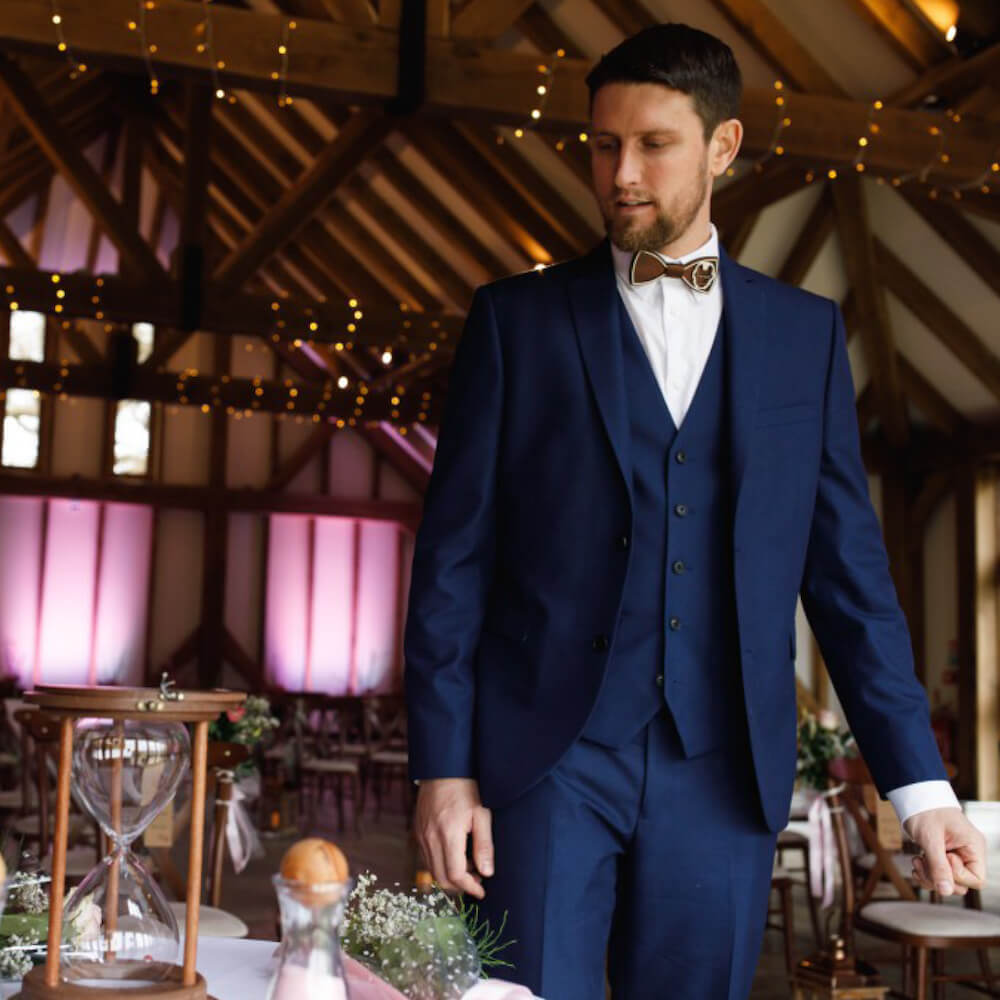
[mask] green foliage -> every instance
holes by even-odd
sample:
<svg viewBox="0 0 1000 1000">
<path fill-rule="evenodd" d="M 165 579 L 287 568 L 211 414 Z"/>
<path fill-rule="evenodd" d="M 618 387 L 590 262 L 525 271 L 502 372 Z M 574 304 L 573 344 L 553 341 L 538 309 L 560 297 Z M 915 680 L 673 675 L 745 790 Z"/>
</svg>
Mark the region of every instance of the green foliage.
<svg viewBox="0 0 1000 1000">
<path fill-rule="evenodd" d="M 803 783 L 817 790 L 823 790 L 828 787 L 827 776 L 828 765 L 831 760 L 855 755 L 854 737 L 848 729 L 840 727 L 835 716 L 829 712 L 822 712 L 819 717 L 806 712 L 802 717 L 798 729 L 797 776 Z"/>
</svg>

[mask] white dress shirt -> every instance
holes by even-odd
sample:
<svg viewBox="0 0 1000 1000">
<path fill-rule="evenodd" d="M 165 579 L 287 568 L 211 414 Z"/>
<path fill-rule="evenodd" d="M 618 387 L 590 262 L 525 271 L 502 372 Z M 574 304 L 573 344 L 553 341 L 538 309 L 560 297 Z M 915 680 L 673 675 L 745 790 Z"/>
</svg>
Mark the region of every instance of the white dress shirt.
<svg viewBox="0 0 1000 1000">
<path fill-rule="evenodd" d="M 695 291 L 678 278 L 664 277 L 643 285 L 632 285 L 629 277 L 632 254 L 612 245 L 617 288 L 647 356 L 675 425 L 680 428 L 692 402 L 713 345 L 722 314 L 723 302 L 722 282 L 718 279 L 707 294 Z M 901 822 L 918 812 L 937 807 L 960 807 L 949 781 L 931 780 L 906 785 L 889 791 L 888 797 Z M 684 263 L 701 256 L 718 256 L 718 234 L 713 224 L 708 239 L 697 249 L 679 258 L 665 258 Z"/>
</svg>

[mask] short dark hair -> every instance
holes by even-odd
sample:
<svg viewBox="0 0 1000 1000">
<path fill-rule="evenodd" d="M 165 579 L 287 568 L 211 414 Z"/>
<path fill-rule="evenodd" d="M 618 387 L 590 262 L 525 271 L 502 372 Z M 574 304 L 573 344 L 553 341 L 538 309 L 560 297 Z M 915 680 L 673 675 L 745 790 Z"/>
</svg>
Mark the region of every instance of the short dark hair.
<svg viewBox="0 0 1000 1000">
<path fill-rule="evenodd" d="M 597 90 L 610 83 L 656 83 L 691 96 L 696 111 L 702 121 L 706 138 L 710 138 L 719 122 L 738 116 L 742 89 L 741 73 L 730 47 L 713 35 L 680 23 L 667 23 L 652 26 L 628 38 L 602 57 L 586 78 L 592 106 Z"/>
</svg>

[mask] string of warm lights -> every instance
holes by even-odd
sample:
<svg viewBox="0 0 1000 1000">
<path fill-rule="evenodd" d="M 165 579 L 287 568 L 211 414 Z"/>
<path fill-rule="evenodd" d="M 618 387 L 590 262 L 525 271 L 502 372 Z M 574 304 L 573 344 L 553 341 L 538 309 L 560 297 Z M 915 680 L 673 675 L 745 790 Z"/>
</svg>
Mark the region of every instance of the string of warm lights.
<svg viewBox="0 0 1000 1000">
<path fill-rule="evenodd" d="M 566 57 L 565 49 L 559 48 L 548 62 L 539 64 L 538 71 L 541 75 L 541 80 L 536 86 L 536 94 L 539 99 L 535 101 L 535 106 L 531 109 L 528 121 L 514 130 L 515 137 L 519 139 L 524 137 L 526 131 L 536 128 L 543 116 L 552 88 L 557 67 L 560 61 Z"/>
<path fill-rule="evenodd" d="M 278 81 L 278 107 L 285 107 L 293 104 L 293 98 L 287 94 L 287 78 L 289 62 L 290 37 L 297 27 L 297 22 L 294 20 L 282 21 L 282 38 L 277 50 L 280 57 L 280 67 L 277 73 L 272 73 L 272 78 Z"/>
<path fill-rule="evenodd" d="M 196 45 L 196 51 L 200 54 L 207 54 L 212 81 L 212 89 L 216 98 L 222 100 L 227 99 L 231 102 L 235 102 L 235 95 L 228 95 L 221 82 L 219 71 L 225 68 L 225 63 L 217 59 L 215 50 L 214 27 L 211 11 L 210 0 L 201 0 L 204 11 L 204 19 L 199 28 L 200 33 L 204 39 Z"/>
<path fill-rule="evenodd" d="M 159 94 L 159 80 L 151 57 L 158 51 L 157 45 L 149 43 L 147 34 L 146 13 L 155 10 L 155 0 L 137 0 L 137 17 L 127 22 L 128 30 L 139 34 L 141 54 L 146 67 L 150 85 L 150 92 L 154 95 Z"/>
<path fill-rule="evenodd" d="M 52 13 L 51 20 L 56 29 L 57 45 L 57 50 L 64 54 L 71 68 L 70 78 L 75 80 L 80 74 L 87 72 L 87 65 L 75 56 L 67 41 L 63 25 L 63 16 L 57 0 L 51 0 L 51 7 Z"/>
</svg>

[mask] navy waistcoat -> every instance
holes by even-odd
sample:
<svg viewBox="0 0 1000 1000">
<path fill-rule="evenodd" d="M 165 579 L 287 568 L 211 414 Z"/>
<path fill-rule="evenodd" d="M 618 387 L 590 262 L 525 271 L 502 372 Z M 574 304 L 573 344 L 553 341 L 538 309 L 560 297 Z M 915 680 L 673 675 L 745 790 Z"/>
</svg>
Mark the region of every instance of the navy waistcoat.
<svg viewBox="0 0 1000 1000">
<path fill-rule="evenodd" d="M 620 301 L 623 368 L 628 409 L 634 513 L 630 560 L 620 615 L 602 688 L 583 733 L 586 738 L 615 748 L 625 745 L 665 706 L 673 717 L 686 756 L 697 756 L 727 741 L 738 715 L 740 696 L 738 649 L 732 574 L 727 402 L 727 330 L 724 316 L 698 388 L 680 429 L 675 426 L 645 352 L 625 308 Z"/>
</svg>

